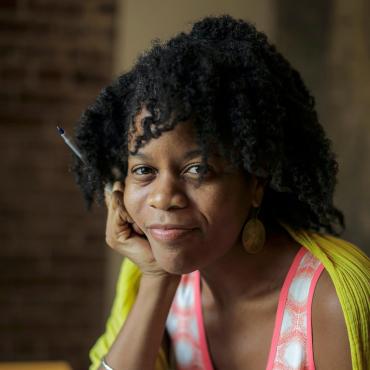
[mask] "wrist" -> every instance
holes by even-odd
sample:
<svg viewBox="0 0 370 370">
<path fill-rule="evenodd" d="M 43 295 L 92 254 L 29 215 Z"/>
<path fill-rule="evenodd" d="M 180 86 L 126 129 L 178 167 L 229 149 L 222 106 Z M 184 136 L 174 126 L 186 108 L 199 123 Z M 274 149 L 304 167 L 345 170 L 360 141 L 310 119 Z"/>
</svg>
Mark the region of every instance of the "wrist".
<svg viewBox="0 0 370 370">
<path fill-rule="evenodd" d="M 161 275 L 143 274 L 140 281 L 140 291 L 165 293 L 166 291 L 170 294 L 175 292 L 179 284 L 181 279 L 181 275 L 165 274 Z"/>
<path fill-rule="evenodd" d="M 101 367 L 105 369 L 106 370 L 115 370 L 107 364 L 105 357 L 103 357 L 101 363 Z"/>
<path fill-rule="evenodd" d="M 161 285 L 165 286 L 170 285 L 176 285 L 180 282 L 181 278 L 182 275 L 176 275 L 167 273 L 159 274 L 143 273 L 141 277 L 141 282 L 148 284 L 153 284 L 161 286 Z"/>
</svg>

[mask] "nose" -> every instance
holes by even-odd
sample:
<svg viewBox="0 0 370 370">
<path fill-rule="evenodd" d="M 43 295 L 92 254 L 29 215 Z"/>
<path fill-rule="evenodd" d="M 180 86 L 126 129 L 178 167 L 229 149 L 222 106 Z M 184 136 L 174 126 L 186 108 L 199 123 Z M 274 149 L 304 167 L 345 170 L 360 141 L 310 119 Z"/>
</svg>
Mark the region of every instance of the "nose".
<svg viewBox="0 0 370 370">
<path fill-rule="evenodd" d="M 156 181 L 153 184 L 153 189 L 150 193 L 147 199 L 147 204 L 151 207 L 162 210 L 167 210 L 179 208 L 185 208 L 188 204 L 188 199 L 182 187 L 179 183 L 181 180 L 177 179 L 173 176 L 169 174 L 163 174 L 157 177 Z"/>
</svg>

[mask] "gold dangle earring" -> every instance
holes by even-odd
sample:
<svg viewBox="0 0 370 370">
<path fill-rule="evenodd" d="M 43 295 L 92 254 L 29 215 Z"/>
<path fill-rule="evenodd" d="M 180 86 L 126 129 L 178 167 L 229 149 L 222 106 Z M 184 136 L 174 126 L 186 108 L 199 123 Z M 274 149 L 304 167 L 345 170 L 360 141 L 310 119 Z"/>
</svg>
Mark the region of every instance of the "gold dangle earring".
<svg viewBox="0 0 370 370">
<path fill-rule="evenodd" d="M 266 239 L 266 235 L 265 228 L 262 222 L 257 218 L 260 208 L 261 207 L 253 207 L 252 212 L 253 213 L 252 217 L 248 220 L 244 226 L 242 236 L 242 241 L 244 248 L 248 253 L 252 254 L 256 254 L 260 252 L 263 248 Z"/>
</svg>

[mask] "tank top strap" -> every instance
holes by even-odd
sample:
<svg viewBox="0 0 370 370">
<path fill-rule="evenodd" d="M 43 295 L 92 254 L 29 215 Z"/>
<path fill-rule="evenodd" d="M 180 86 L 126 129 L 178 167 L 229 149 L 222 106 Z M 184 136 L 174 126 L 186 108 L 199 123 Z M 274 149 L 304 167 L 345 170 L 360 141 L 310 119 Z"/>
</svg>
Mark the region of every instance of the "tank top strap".
<svg viewBox="0 0 370 370">
<path fill-rule="evenodd" d="M 199 300 L 199 271 L 195 271 L 191 273 L 183 275 L 179 284 L 166 321 L 166 328 L 171 339 L 172 345 L 174 349 L 176 362 L 177 370 L 209 370 L 204 361 L 208 349 L 204 347 L 203 335 L 204 337 L 204 324 L 199 322 L 199 306 L 201 307 Z"/>
<path fill-rule="evenodd" d="M 311 314 L 313 294 L 319 277 L 324 268 L 321 262 L 315 257 L 305 248 L 302 246 L 292 263 L 283 285 L 279 297 L 279 301 L 276 315 L 275 324 L 268 362 L 266 370 L 315 370 L 313 355 Z"/>
</svg>

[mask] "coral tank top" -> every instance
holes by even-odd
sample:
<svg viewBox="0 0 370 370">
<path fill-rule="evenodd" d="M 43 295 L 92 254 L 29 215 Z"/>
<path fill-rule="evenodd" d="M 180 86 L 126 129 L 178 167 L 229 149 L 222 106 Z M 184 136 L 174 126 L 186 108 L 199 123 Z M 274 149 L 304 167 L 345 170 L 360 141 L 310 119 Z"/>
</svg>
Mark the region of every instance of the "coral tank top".
<svg viewBox="0 0 370 370">
<path fill-rule="evenodd" d="M 321 262 L 302 246 L 297 253 L 289 269 L 280 292 L 274 328 L 266 370 L 315 370 L 312 342 L 311 307 L 314 290 L 319 277 L 324 267 Z M 200 287 L 200 274 L 198 270 L 191 273 L 183 275 L 174 298 L 166 323 L 166 328 L 169 334 L 174 350 L 177 370 L 214 370 L 208 348 L 203 320 Z"/>
</svg>

